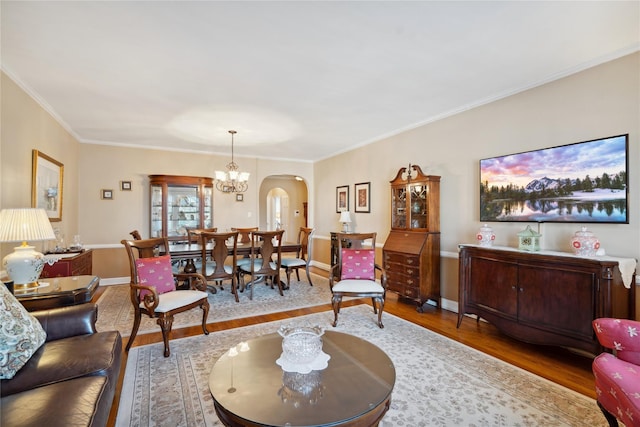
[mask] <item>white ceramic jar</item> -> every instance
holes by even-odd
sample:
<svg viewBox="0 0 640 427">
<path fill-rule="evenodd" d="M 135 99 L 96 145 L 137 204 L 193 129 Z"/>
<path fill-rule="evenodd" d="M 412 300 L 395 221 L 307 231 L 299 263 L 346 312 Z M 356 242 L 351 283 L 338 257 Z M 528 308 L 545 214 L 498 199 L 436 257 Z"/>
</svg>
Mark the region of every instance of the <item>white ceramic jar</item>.
<svg viewBox="0 0 640 427">
<path fill-rule="evenodd" d="M 580 231 L 577 231 L 574 235 L 571 240 L 571 245 L 573 249 L 575 254 L 581 256 L 595 256 L 597 252 L 600 247 L 600 242 L 596 237 L 593 232 L 587 230 L 587 227 L 583 226 Z"/>
<path fill-rule="evenodd" d="M 492 246 L 493 242 L 495 239 L 495 234 L 490 226 L 484 224 L 477 233 L 476 237 L 479 245 L 484 247 L 488 247 Z"/>
</svg>

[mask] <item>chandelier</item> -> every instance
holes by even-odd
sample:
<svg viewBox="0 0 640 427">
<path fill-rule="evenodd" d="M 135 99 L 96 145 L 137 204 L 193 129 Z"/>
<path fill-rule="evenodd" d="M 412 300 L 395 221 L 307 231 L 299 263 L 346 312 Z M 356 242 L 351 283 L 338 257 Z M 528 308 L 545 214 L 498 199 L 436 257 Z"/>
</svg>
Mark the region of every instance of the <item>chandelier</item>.
<svg viewBox="0 0 640 427">
<path fill-rule="evenodd" d="M 234 161 L 234 136 L 237 132 L 234 130 L 227 131 L 231 134 L 231 153 L 232 155 L 231 162 L 226 165 L 227 171 L 215 171 L 216 187 L 218 190 L 226 193 L 240 193 L 245 192 L 248 188 L 248 181 L 250 174 L 246 172 L 240 172 L 238 166 Z"/>
</svg>

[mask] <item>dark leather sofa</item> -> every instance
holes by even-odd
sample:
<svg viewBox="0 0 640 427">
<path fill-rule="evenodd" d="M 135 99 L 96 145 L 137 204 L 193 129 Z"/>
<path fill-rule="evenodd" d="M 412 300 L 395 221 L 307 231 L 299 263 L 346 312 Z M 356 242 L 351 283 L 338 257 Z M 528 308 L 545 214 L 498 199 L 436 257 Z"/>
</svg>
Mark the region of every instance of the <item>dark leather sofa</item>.
<svg viewBox="0 0 640 427">
<path fill-rule="evenodd" d="M 96 304 L 82 304 L 75 306 L 32 312 L 42 325 L 47 334 L 46 341 L 12 379 L 0 381 L 0 426 L 105 426 L 108 420 L 120 371 L 122 352 L 122 339 L 118 331 L 96 332 L 97 308 Z"/>
</svg>

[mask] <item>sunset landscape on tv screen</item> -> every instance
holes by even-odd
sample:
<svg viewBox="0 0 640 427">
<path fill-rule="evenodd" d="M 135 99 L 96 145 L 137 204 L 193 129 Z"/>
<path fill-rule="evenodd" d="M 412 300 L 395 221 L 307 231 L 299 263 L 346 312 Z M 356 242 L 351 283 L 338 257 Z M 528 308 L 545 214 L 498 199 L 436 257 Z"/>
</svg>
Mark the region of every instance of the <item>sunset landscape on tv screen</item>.
<svg viewBox="0 0 640 427">
<path fill-rule="evenodd" d="M 537 222 L 629 223 L 627 202 L 628 184 L 627 172 L 628 164 L 628 134 L 485 159 L 480 161 L 480 221 Z"/>
</svg>

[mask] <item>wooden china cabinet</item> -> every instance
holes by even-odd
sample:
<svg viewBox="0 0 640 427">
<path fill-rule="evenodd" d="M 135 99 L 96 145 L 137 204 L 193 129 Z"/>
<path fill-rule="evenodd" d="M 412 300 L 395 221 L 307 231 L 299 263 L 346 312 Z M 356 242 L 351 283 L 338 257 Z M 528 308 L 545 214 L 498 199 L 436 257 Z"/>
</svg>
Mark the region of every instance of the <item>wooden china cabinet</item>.
<svg viewBox="0 0 640 427">
<path fill-rule="evenodd" d="M 426 303 L 432 302 L 440 306 L 440 215 L 439 211 L 440 195 L 440 177 L 424 174 L 419 166 L 410 164 L 408 168 L 404 167 L 399 170 L 395 178 L 391 182 L 391 231 L 383 247 L 383 262 L 388 281 L 388 289 L 404 297 L 415 301 L 419 304 L 418 311 L 423 312 Z"/>
<path fill-rule="evenodd" d="M 206 177 L 198 177 L 167 175 L 150 175 L 150 237 L 166 236 L 173 241 L 187 240 L 187 228 L 211 228 L 213 223 L 213 179 Z"/>
</svg>

